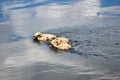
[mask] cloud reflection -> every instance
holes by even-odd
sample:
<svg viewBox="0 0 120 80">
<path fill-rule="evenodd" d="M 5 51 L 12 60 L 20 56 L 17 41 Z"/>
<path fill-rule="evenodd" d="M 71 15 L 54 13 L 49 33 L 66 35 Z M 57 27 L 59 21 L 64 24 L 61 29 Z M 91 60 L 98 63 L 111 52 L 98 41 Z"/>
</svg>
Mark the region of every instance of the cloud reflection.
<svg viewBox="0 0 120 80">
<path fill-rule="evenodd" d="M 9 25 L 12 25 L 14 30 L 16 34 L 27 36 L 32 35 L 32 33 L 36 32 L 37 31 L 42 31 L 42 32 L 46 30 L 51 29 L 62 27 L 70 26 L 85 25 L 89 24 L 98 25 L 99 22 L 101 22 L 96 20 L 98 20 L 97 18 L 102 16 L 102 17 L 107 15 L 103 13 L 109 13 L 120 14 L 119 8 L 120 8 L 119 6 L 115 7 L 101 8 L 100 5 L 101 5 L 100 0 L 82 0 L 74 2 L 70 4 L 66 4 L 62 5 L 58 3 L 56 2 L 58 1 L 53 2 L 55 1 L 49 3 L 45 5 L 41 5 L 34 7 L 35 6 L 31 6 L 31 8 L 23 8 L 19 9 L 9 10 L 9 8 L 17 8 L 17 6 L 24 6 L 29 4 L 33 4 L 39 2 L 44 2 L 47 0 L 42 0 L 38 1 L 36 0 L 32 3 L 33 2 L 25 3 L 10 5 L 4 5 L 3 11 L 7 12 L 9 11 L 10 20 L 11 24 Z M 110 16 L 112 16 L 111 14 Z M 109 17 L 109 14 L 108 15 Z"/>
<path fill-rule="evenodd" d="M 85 61 L 84 58 L 81 57 L 77 55 L 76 56 L 71 54 L 69 54 L 65 52 L 59 54 L 55 54 L 57 53 L 53 51 L 48 48 L 48 46 L 40 44 L 42 45 L 40 46 L 39 46 L 33 43 L 30 42 L 32 41 L 26 40 L 24 41 L 20 41 L 19 44 L 17 42 L 17 46 L 20 45 L 22 45 L 19 47 L 25 46 L 23 47 L 27 49 L 26 50 L 22 50 L 17 53 L 17 54 L 10 56 L 7 58 L 6 59 L 4 62 L 4 65 L 7 67 L 22 67 L 24 66 L 33 64 L 37 62 L 47 62 L 51 64 L 55 64 L 69 66 L 75 66 L 79 65 L 79 68 L 81 63 L 82 64 L 84 64 Z M 82 59 L 81 60 L 81 62 L 80 62 L 76 60 L 80 60 L 78 58 Z M 81 64 L 81 66 L 82 68 L 83 66 Z M 11 45 L 13 48 L 12 44 Z M 5 47 L 8 48 L 10 47 Z M 11 53 L 13 53 L 12 51 Z M 74 58 L 71 58 L 72 57 Z"/>
</svg>

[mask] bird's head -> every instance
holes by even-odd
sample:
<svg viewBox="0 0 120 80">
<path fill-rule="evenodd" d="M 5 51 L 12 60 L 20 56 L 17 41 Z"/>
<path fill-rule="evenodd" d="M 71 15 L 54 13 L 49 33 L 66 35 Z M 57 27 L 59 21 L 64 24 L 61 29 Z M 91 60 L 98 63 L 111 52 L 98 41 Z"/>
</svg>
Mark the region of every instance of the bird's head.
<svg viewBox="0 0 120 80">
<path fill-rule="evenodd" d="M 33 36 L 33 40 L 38 40 L 38 37 L 42 37 L 42 33 L 38 32 L 36 32 Z"/>
</svg>

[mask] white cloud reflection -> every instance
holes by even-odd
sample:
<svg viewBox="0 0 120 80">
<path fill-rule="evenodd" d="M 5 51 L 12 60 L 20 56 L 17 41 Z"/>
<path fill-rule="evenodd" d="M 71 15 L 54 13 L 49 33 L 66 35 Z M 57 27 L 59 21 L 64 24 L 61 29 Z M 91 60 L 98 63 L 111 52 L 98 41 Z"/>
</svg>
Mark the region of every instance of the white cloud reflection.
<svg viewBox="0 0 120 80">
<path fill-rule="evenodd" d="M 10 56 L 5 59 L 7 60 L 5 60 L 3 65 L 6 67 L 13 67 L 18 69 L 20 68 L 31 67 L 32 65 L 36 65 L 36 62 L 38 66 L 39 64 L 39 67 L 44 66 L 42 65 L 50 67 L 54 66 L 53 67 L 59 65 L 58 67 L 50 70 L 50 69 L 41 70 L 41 72 L 54 72 L 54 71 L 58 73 L 64 73 L 64 72 L 66 69 L 59 67 L 60 66 L 67 67 L 71 67 L 70 71 L 71 73 L 69 74 L 77 74 L 75 75 L 82 74 L 93 74 L 98 73 L 97 71 L 87 72 L 86 71 L 86 70 L 90 70 L 94 69 L 90 66 L 85 66 L 87 62 L 86 62 L 85 58 L 80 56 L 66 53 L 61 53 L 57 54 L 53 52 L 49 49 L 44 46 L 39 47 L 37 46 L 31 45 L 33 46 L 25 51 L 22 51 L 18 53 L 14 56 Z M 26 47 L 31 46 L 30 42 L 26 42 L 22 44 L 26 44 Z"/>
<path fill-rule="evenodd" d="M 119 13 L 119 7 L 114 7 L 114 10 L 115 11 L 111 10 L 112 8 L 101 8 L 100 5 L 101 5 L 99 0 L 79 0 L 81 1 L 70 4 L 66 4 L 62 5 L 55 3 L 51 3 L 44 5 L 36 6 L 31 8 L 27 8 L 12 10 L 11 9 L 9 17 L 10 15 L 11 24 L 15 30 L 17 34 L 27 36 L 31 34 L 29 33 L 33 33 L 37 31 L 42 31 L 55 28 L 70 26 L 73 26 L 87 24 L 93 24 L 98 23 L 101 21 L 97 21 L 96 17 L 98 17 L 98 13 L 101 13 L 105 11 L 113 12 L 118 11 L 116 12 Z M 7 9 L 8 8 L 15 8 L 15 6 L 14 5 L 8 6 L 5 5 L 4 10 L 5 12 Z M 45 0 L 41 0 L 37 2 L 41 2 Z M 36 3 L 37 0 L 32 4 Z M 23 4 L 24 5 L 27 3 Z"/>
<path fill-rule="evenodd" d="M 92 22 L 88 22 L 90 21 L 85 18 L 88 17 L 97 16 L 97 13 L 99 10 L 100 3 L 99 0 L 82 0 L 84 1 L 77 2 L 72 4 L 60 5 L 56 3 L 52 3 L 45 5 L 43 5 L 31 8 L 26 8 L 15 10 L 11 10 L 10 15 L 11 25 L 12 23 L 14 30 L 15 28 L 16 33 L 21 34 L 25 34 L 23 35 L 28 36 L 30 32 L 42 31 L 54 28 L 69 26 L 81 25 L 82 24 L 90 23 Z M 84 17 L 85 16 L 87 17 Z"/>
<path fill-rule="evenodd" d="M 7 57 L 5 61 L 4 62 L 4 66 L 9 67 L 22 67 L 33 64 L 38 62 L 42 62 L 49 63 L 52 65 L 54 64 L 58 65 L 71 66 L 71 67 L 74 66 L 78 67 L 85 68 L 83 64 L 82 66 L 83 63 L 84 65 L 85 60 L 81 56 L 69 54 L 64 52 L 59 54 L 55 54 L 57 53 L 48 48 L 48 46 L 44 45 L 39 46 L 33 43 L 30 42 L 32 41 L 26 40 L 24 41 L 20 41 L 16 43 L 18 44 L 14 43 L 14 44 L 9 44 L 10 46 L 6 46 L 6 48 L 10 48 L 13 49 L 10 47 L 13 47 L 18 46 L 23 48 L 23 45 L 25 49 L 26 47 L 26 50 L 22 50 L 18 52 L 18 53 L 14 55 L 15 54 L 11 54 L 11 56 Z M 13 50 L 9 51 L 9 53 L 13 53 L 14 52 L 10 52 Z M 79 59 L 81 60 L 79 63 Z M 17 45 L 13 45 L 15 44 Z M 80 65 L 81 63 L 81 66 Z"/>
</svg>

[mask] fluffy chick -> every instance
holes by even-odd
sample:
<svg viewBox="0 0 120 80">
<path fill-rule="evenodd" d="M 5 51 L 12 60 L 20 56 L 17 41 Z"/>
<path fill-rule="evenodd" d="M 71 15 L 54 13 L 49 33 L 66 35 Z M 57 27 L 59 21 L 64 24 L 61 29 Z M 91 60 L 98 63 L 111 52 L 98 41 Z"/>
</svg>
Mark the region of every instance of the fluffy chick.
<svg viewBox="0 0 120 80">
<path fill-rule="evenodd" d="M 71 49 L 71 47 L 69 39 L 62 37 L 58 37 L 54 39 L 55 40 L 50 41 L 51 45 L 55 48 L 59 49 L 60 50 L 67 50 Z"/>
<path fill-rule="evenodd" d="M 43 34 L 39 32 L 38 32 L 34 34 L 33 39 L 40 42 L 48 42 L 56 38 L 56 36 L 52 34 Z"/>
</svg>

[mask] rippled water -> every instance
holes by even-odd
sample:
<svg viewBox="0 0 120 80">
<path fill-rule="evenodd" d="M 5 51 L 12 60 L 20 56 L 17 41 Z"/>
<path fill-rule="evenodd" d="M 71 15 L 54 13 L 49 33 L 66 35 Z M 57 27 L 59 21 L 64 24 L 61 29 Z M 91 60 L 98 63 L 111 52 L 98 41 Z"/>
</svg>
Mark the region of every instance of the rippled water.
<svg viewBox="0 0 120 80">
<path fill-rule="evenodd" d="M 0 0 L 0 80 L 120 80 L 120 0 Z M 52 33 L 58 36 L 62 36 L 66 37 L 70 39 L 74 50 L 67 51 L 69 52 L 57 51 L 53 50 L 49 45 L 43 44 L 38 44 L 33 42 L 31 38 L 33 34 L 38 31 L 45 33 Z"/>
</svg>

